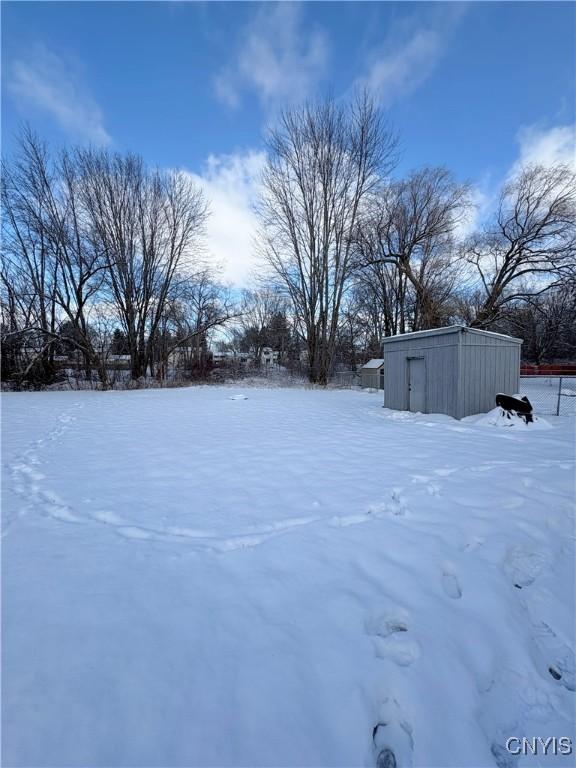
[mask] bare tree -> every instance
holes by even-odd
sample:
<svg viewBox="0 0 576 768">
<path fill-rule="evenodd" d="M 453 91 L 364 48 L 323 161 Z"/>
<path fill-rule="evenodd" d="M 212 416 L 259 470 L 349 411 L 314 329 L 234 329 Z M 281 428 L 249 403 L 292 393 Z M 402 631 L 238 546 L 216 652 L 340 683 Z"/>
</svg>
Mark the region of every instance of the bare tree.
<svg viewBox="0 0 576 768">
<path fill-rule="evenodd" d="M 274 347 L 274 322 L 281 316 L 285 316 L 287 311 L 287 299 L 279 290 L 272 287 L 261 287 L 254 290 L 243 290 L 239 317 L 237 322 L 236 339 L 242 351 L 252 352 L 256 366 L 260 365 L 263 348 L 268 347 Z M 278 352 L 286 351 L 279 348 Z"/>
<path fill-rule="evenodd" d="M 153 362 L 153 349 L 171 287 L 178 271 L 189 269 L 198 250 L 208 211 L 202 192 L 184 173 L 148 171 L 139 157 L 112 155 L 106 152 L 85 151 L 80 156 L 84 175 L 83 202 L 92 220 L 95 234 L 103 249 L 108 265 L 106 280 L 115 308 L 127 337 L 131 358 L 131 374 L 134 379 L 144 376 Z"/>
<path fill-rule="evenodd" d="M 394 310 L 389 309 L 390 327 L 399 333 L 433 327 L 441 322 L 443 307 L 457 281 L 457 273 L 454 237 L 458 225 L 469 206 L 468 187 L 455 181 L 448 169 L 427 167 L 411 174 L 408 178 L 383 185 L 362 214 L 355 231 L 355 247 L 356 265 L 361 270 L 366 270 L 383 292 L 387 303 L 392 286 Z M 406 302 L 410 297 L 409 286 L 414 293 L 411 311 L 407 312 Z M 386 265 L 394 267 L 392 275 Z"/>
<path fill-rule="evenodd" d="M 407 327 L 410 315 L 411 299 L 409 295 L 410 286 L 406 277 L 393 263 L 376 261 L 354 272 L 354 288 L 355 298 L 358 305 L 357 309 L 362 315 L 367 313 L 374 318 L 371 323 L 374 329 L 378 328 L 378 336 L 390 336 L 404 331 Z M 376 322 L 376 314 L 380 320 Z"/>
<path fill-rule="evenodd" d="M 559 165 L 552 168 L 533 166 L 525 168 L 503 189 L 495 219 L 485 230 L 475 235 L 465 244 L 463 254 L 465 261 L 472 266 L 479 283 L 471 325 L 478 327 L 488 327 L 501 316 L 507 305 L 545 292 L 574 273 L 576 266 L 576 176 L 568 166 Z"/>
<path fill-rule="evenodd" d="M 56 300 L 73 330 L 71 336 L 74 344 L 82 354 L 86 376 L 90 380 L 92 368 L 96 367 L 102 386 L 107 387 L 107 373 L 104 356 L 99 351 L 94 342 L 95 338 L 91 328 L 91 316 L 98 301 L 97 297 L 105 277 L 105 272 L 109 267 L 100 244 L 91 235 L 91 229 L 81 205 L 79 189 L 82 182 L 76 158 L 63 151 L 56 166 L 56 186 L 47 188 L 46 195 L 49 214 L 50 239 L 54 246 L 54 255 L 57 266 L 55 286 Z"/>
<path fill-rule="evenodd" d="M 543 294 L 506 304 L 500 318 L 495 325 L 495 329 L 523 338 L 522 355 L 524 360 L 537 364 L 567 359 L 573 361 L 576 357 L 576 280 L 572 278 L 561 285 L 553 288 Z"/>
<path fill-rule="evenodd" d="M 323 384 L 327 382 L 334 356 L 341 306 L 351 269 L 351 239 L 363 202 L 393 165 L 396 145 L 395 137 L 385 128 L 373 102 L 366 94 L 357 97 L 350 106 L 341 106 L 332 99 L 283 112 L 277 126 L 268 133 L 268 159 L 263 175 L 263 193 L 259 209 L 261 225 L 261 242 L 263 254 L 278 284 L 288 295 L 307 347 L 309 380 Z"/>
<path fill-rule="evenodd" d="M 2 173 L 2 278 L 5 308 L 10 311 L 9 332 L 13 334 L 20 331 L 22 344 L 27 349 L 28 355 L 44 369 L 48 378 L 53 371 L 53 351 L 45 335 L 56 330 L 57 321 L 54 297 L 55 285 L 54 266 L 52 262 L 44 224 L 45 214 L 42 173 L 47 165 L 47 148 L 43 145 L 35 146 L 31 132 L 26 130 L 20 142 L 19 150 L 11 164 L 3 162 Z M 39 164 L 40 174 L 36 172 Z"/>
<path fill-rule="evenodd" d="M 89 326 L 90 303 L 102 284 L 104 264 L 101 253 L 87 233 L 87 225 L 79 203 L 77 168 L 73 158 L 63 151 L 55 162 L 51 161 L 46 145 L 28 127 L 19 136 L 19 151 L 11 164 L 4 163 L 2 197 L 4 213 L 3 240 L 4 265 L 2 278 L 10 306 L 15 310 L 17 305 L 28 345 L 36 343 L 36 356 L 29 354 L 31 366 L 43 365 L 54 371 L 53 360 L 55 344 L 63 335 L 62 327 L 68 329 L 67 341 L 82 354 L 86 374 L 90 377 L 93 366 L 98 369 L 102 383 L 106 385 L 106 370 L 93 344 Z M 16 321 L 12 311 L 12 325 Z"/>
<path fill-rule="evenodd" d="M 139 157 L 78 149 L 59 153 L 54 161 L 44 143 L 28 128 L 20 136 L 19 152 L 2 167 L 2 285 L 3 339 L 12 339 L 11 367 L 20 366 L 19 379 L 40 377 L 46 384 L 56 373 L 55 351 L 58 346 L 75 349 L 83 361 L 84 375 L 90 381 L 93 369 L 97 369 L 102 386 L 107 387 L 106 344 L 111 344 L 110 329 L 121 323 L 130 349 L 132 378 L 138 378 L 154 367 L 156 340 L 175 284 L 197 273 L 201 239 L 208 210 L 202 194 L 186 173 L 149 171 Z"/>
<path fill-rule="evenodd" d="M 352 289 L 348 292 L 343 308 L 341 325 L 339 330 L 338 361 L 348 367 L 354 367 L 372 357 L 381 357 L 382 338 L 397 332 L 399 314 L 405 307 L 404 295 L 399 295 L 398 288 L 402 275 L 390 264 L 379 264 L 355 274 Z"/>
<path fill-rule="evenodd" d="M 157 377 L 161 379 L 165 378 L 171 356 L 177 353 L 177 364 L 187 375 L 204 377 L 208 371 L 210 361 L 209 354 L 209 336 L 217 329 L 223 327 L 238 316 L 227 288 L 218 281 L 210 268 L 204 267 L 195 274 L 185 279 L 177 279 L 166 304 L 160 327 L 155 340 L 154 356 L 157 362 Z"/>
</svg>

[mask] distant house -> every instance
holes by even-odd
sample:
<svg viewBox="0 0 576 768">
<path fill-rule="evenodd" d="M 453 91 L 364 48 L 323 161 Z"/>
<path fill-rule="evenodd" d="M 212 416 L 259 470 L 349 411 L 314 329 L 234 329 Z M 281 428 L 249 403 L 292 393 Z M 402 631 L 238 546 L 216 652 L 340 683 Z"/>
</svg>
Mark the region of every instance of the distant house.
<svg viewBox="0 0 576 768">
<path fill-rule="evenodd" d="M 238 363 L 247 367 L 253 364 L 254 360 L 253 356 L 248 352 L 234 352 L 232 358 L 233 362 Z"/>
<path fill-rule="evenodd" d="M 212 352 L 213 357 L 212 358 L 214 365 L 239 365 L 249 367 L 254 361 L 253 357 L 249 352 L 226 351 L 224 352 Z"/>
<path fill-rule="evenodd" d="M 361 386 L 365 388 L 384 389 L 384 360 L 380 358 L 374 358 L 369 361 L 360 368 L 360 378 Z"/>
<path fill-rule="evenodd" d="M 279 352 L 275 351 L 269 347 L 263 347 L 261 354 L 261 365 L 271 365 L 278 362 L 279 356 Z"/>
<path fill-rule="evenodd" d="M 250 367 L 257 361 L 253 353 L 249 352 L 229 351 L 221 352 L 213 351 L 212 355 L 213 362 L 215 366 L 222 365 L 238 365 L 244 367 Z M 268 347 L 264 347 L 260 354 L 260 365 L 267 366 L 277 363 L 279 359 L 279 353 Z"/>
</svg>

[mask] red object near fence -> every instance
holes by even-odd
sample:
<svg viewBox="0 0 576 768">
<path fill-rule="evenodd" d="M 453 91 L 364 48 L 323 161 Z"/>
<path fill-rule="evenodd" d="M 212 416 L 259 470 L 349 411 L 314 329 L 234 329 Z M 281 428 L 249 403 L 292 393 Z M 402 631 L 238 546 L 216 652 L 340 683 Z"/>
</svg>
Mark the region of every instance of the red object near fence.
<svg viewBox="0 0 576 768">
<path fill-rule="evenodd" d="M 522 364 L 520 370 L 520 376 L 576 376 L 576 364 L 572 363 L 568 364 L 543 364 L 539 365 L 527 364 Z"/>
</svg>

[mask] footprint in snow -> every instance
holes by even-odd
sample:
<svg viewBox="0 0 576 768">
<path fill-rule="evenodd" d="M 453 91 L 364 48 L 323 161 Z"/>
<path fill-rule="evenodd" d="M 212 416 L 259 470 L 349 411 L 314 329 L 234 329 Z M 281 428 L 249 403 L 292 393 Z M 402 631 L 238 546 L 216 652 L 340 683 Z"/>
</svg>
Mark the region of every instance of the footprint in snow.
<svg viewBox="0 0 576 768">
<path fill-rule="evenodd" d="M 437 476 L 444 477 L 448 476 L 458 471 L 457 468 L 438 468 L 440 469 L 435 469 L 434 472 Z"/>
<path fill-rule="evenodd" d="M 391 505 L 390 503 L 391 511 L 396 515 L 405 515 L 407 511 L 407 507 L 405 503 L 401 494 L 401 489 L 393 488 L 391 495 Z"/>
<path fill-rule="evenodd" d="M 537 667 L 542 673 L 547 674 L 560 685 L 571 691 L 576 691 L 576 658 L 574 652 L 544 621 L 535 626 L 532 647 L 532 657 Z"/>
<path fill-rule="evenodd" d="M 512 735 L 521 737 L 535 735 L 531 724 L 556 722 L 565 723 L 565 718 L 558 707 L 558 693 L 550 693 L 549 688 L 537 679 L 530 668 L 521 664 L 518 670 L 503 665 L 501 659 L 495 659 L 496 665 L 493 669 L 489 685 L 482 688 L 481 706 L 477 710 L 477 721 L 485 734 L 496 765 L 500 768 L 514 768 L 520 759 L 523 766 L 523 759 L 513 755 L 506 748 L 507 739 Z M 558 731 L 563 732 L 565 726 L 559 725 Z M 546 766 L 548 761 L 543 760 L 539 765 Z"/>
<path fill-rule="evenodd" d="M 78 517 L 71 512 L 70 508 L 64 505 L 54 504 L 45 504 L 44 509 L 45 513 L 56 520 L 71 523 L 79 523 L 83 521 Z"/>
<path fill-rule="evenodd" d="M 445 571 L 442 575 L 442 588 L 447 596 L 453 599 L 460 599 L 462 596 L 462 590 L 458 578 L 454 573 Z"/>
<path fill-rule="evenodd" d="M 119 534 L 126 538 L 131 539 L 150 539 L 154 537 L 152 533 L 141 528 L 134 526 L 123 526 L 115 528 L 115 529 Z"/>
<path fill-rule="evenodd" d="M 409 511 L 409 510 L 401 494 L 401 489 L 395 487 L 391 492 L 389 501 L 373 504 L 368 507 L 368 514 L 377 517 L 387 514 L 392 514 L 396 516 L 405 516 Z"/>
<path fill-rule="evenodd" d="M 509 497 L 501 500 L 499 504 L 502 509 L 511 509 L 509 510 L 519 509 L 525 505 L 525 500 L 518 496 L 513 497 Z"/>
<path fill-rule="evenodd" d="M 380 708 L 378 721 L 373 728 L 372 736 L 376 763 L 376 768 L 411 768 L 413 764 L 413 756 L 414 744 L 411 725 L 406 719 L 397 701 L 392 698 L 384 701 Z"/>
<path fill-rule="evenodd" d="M 23 462 L 19 462 L 12 465 L 12 475 L 16 478 L 20 475 L 24 476 L 32 481 L 38 482 L 45 479 L 45 475 L 35 470 L 31 464 L 27 464 Z"/>
<path fill-rule="evenodd" d="M 509 752 L 504 745 L 494 742 L 491 745 L 490 750 L 494 758 L 497 768 L 515 768 L 518 761 L 518 757 Z"/>
<path fill-rule="evenodd" d="M 98 510 L 91 513 L 91 517 L 96 520 L 103 523 L 116 526 L 121 525 L 125 525 L 125 521 L 119 516 L 115 513 L 111 511 L 105 510 Z"/>
<path fill-rule="evenodd" d="M 83 519 L 75 515 L 71 508 L 62 498 L 52 491 L 41 491 L 36 488 L 34 501 L 46 514 L 56 520 L 72 523 L 81 523 Z"/>
<path fill-rule="evenodd" d="M 521 589 L 532 584 L 538 577 L 550 560 L 546 552 L 533 551 L 520 546 L 515 546 L 508 549 L 502 566 L 505 573 L 516 588 Z"/>
<path fill-rule="evenodd" d="M 408 635 L 408 626 L 405 621 L 397 617 L 383 616 L 368 621 L 366 625 L 366 632 L 374 638 L 375 650 L 375 657 L 392 661 L 399 666 L 409 666 L 420 657 L 420 647 L 419 642 Z"/>
<path fill-rule="evenodd" d="M 572 539 L 574 531 L 574 524 L 573 520 L 574 514 L 572 509 L 567 505 L 565 509 L 561 508 L 554 510 L 548 516 L 546 520 L 546 526 L 552 531 L 555 536 L 563 537 L 567 539 Z"/>
</svg>

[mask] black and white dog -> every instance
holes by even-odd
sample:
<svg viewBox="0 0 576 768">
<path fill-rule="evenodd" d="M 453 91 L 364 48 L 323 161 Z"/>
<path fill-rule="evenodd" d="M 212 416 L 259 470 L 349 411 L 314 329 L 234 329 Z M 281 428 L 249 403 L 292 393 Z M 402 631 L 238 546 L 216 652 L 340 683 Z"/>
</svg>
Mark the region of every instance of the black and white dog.
<svg viewBox="0 0 576 768">
<path fill-rule="evenodd" d="M 496 397 L 496 405 L 502 408 L 505 413 L 510 417 L 512 413 L 516 414 L 522 418 L 527 424 L 533 422 L 533 409 L 531 404 L 527 397 L 522 397 L 521 399 L 505 394 L 499 393 Z"/>
</svg>

